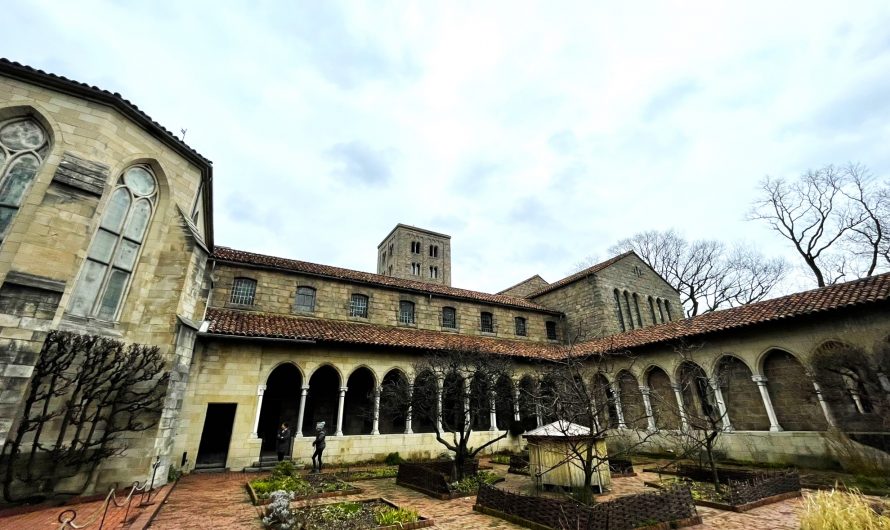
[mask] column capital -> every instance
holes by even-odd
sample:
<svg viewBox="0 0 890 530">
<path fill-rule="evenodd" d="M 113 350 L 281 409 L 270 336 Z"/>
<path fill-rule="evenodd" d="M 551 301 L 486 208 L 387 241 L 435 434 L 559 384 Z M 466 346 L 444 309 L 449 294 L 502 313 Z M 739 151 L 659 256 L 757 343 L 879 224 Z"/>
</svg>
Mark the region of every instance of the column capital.
<svg viewBox="0 0 890 530">
<path fill-rule="evenodd" d="M 338 388 L 341 393 L 344 393 L 348 391 L 348 387 L 344 386 Z"/>
<path fill-rule="evenodd" d="M 301 386 L 301 389 L 307 391 L 310 389 L 310 385 L 306 384 L 305 384 Z"/>
<path fill-rule="evenodd" d="M 759 375 L 752 375 L 751 380 L 752 378 L 752 381 L 758 384 L 765 384 L 768 380 L 767 376 L 757 374 Z"/>
<path fill-rule="evenodd" d="M 646 395 L 650 394 L 651 390 L 649 386 L 643 385 L 641 385 L 640 384 L 639 389 L 644 395 Z"/>
<path fill-rule="evenodd" d="M 264 393 L 267 387 L 266 385 L 258 385 L 257 390 L 257 395 L 260 396 L 264 395 Z"/>
<path fill-rule="evenodd" d="M 671 387 L 674 392 L 682 392 L 683 386 L 677 383 L 673 383 L 672 382 Z"/>
</svg>

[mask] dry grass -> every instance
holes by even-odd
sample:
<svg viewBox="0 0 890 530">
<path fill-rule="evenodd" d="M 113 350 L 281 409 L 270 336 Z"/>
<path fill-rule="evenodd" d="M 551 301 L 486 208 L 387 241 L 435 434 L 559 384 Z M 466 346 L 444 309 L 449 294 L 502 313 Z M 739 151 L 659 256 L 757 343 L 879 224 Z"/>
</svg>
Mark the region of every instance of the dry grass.
<svg viewBox="0 0 890 530">
<path fill-rule="evenodd" d="M 865 530 L 890 530 L 890 510 L 878 502 L 873 502 L 856 491 L 846 492 L 835 490 L 829 491 L 819 491 L 807 497 L 804 512 L 801 521 L 801 530 L 846 530 L 850 529 Z"/>
</svg>

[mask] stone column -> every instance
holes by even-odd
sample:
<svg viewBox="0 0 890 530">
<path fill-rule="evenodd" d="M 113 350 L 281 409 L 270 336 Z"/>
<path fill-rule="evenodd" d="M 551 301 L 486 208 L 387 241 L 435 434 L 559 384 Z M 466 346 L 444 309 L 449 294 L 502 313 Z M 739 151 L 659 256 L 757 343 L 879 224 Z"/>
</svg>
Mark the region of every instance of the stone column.
<svg viewBox="0 0 890 530">
<path fill-rule="evenodd" d="M 251 435 L 254 438 L 258 438 L 258 429 L 262 407 L 264 393 L 266 389 L 266 385 L 259 385 L 257 388 L 257 405 L 256 409 L 254 426 Z"/>
<path fill-rule="evenodd" d="M 733 429 L 723 395 L 717 379 L 709 379 L 708 381 L 714 393 L 716 404 L 723 426 L 723 431 L 729 432 L 733 431 Z"/>
<path fill-rule="evenodd" d="M 882 388 L 885 392 L 890 393 L 890 378 L 883 372 L 877 372 L 877 376 L 879 381 Z"/>
<path fill-rule="evenodd" d="M 535 402 L 535 409 L 536 423 L 537 427 L 539 427 L 543 426 L 543 419 L 541 410 L 541 406 L 539 402 Z"/>
<path fill-rule="evenodd" d="M 379 412 L 381 392 L 381 388 L 379 387 L 374 389 L 373 397 L 374 395 L 372 428 L 371 435 L 379 435 Z"/>
<path fill-rule="evenodd" d="M 471 390 L 468 382 L 465 378 L 464 383 L 464 397 L 463 401 L 464 413 L 464 432 L 469 431 L 472 423 L 472 417 L 470 407 L 470 396 Z"/>
<path fill-rule="evenodd" d="M 442 424 L 443 408 L 443 395 L 442 386 L 437 380 L 437 393 L 436 416 L 436 428 L 439 433 L 443 432 Z"/>
<path fill-rule="evenodd" d="M 342 430 L 343 418 L 345 402 L 345 397 L 348 387 L 339 387 L 339 396 L 338 407 L 337 422 L 335 436 L 342 436 L 343 434 Z"/>
<path fill-rule="evenodd" d="M 611 384 L 612 389 L 612 393 L 614 397 L 614 401 L 618 423 L 619 429 L 626 429 L 627 427 L 625 420 L 620 394 L 620 388 L 617 382 Z"/>
<path fill-rule="evenodd" d="M 656 431 L 657 427 L 655 421 L 653 410 L 650 398 L 651 389 L 647 386 L 641 385 L 639 388 L 641 392 L 647 420 L 647 427 L 649 431 Z"/>
<path fill-rule="evenodd" d="M 599 412 L 595 396 L 591 394 L 591 406 L 593 413 L 593 421 L 595 430 L 598 432 L 602 431 L 599 416 Z"/>
<path fill-rule="evenodd" d="M 496 409 L 496 395 L 494 391 L 491 391 L 489 400 L 490 406 L 490 431 L 498 431 Z"/>
<path fill-rule="evenodd" d="M 520 407 L 519 403 L 520 399 L 520 389 L 518 385 L 513 389 L 513 404 L 514 420 L 518 422 L 521 421 Z"/>
<path fill-rule="evenodd" d="M 405 434 L 413 434 L 412 425 L 412 418 L 413 408 L 412 404 L 413 396 L 413 383 L 409 383 L 407 387 L 408 406 L 406 413 L 406 421 Z"/>
<path fill-rule="evenodd" d="M 684 401 L 682 393 L 682 386 L 678 384 L 672 384 L 671 386 L 674 392 L 678 407 L 681 424 L 681 429 L 686 432 L 689 428 L 689 426 L 684 404 Z"/>
<path fill-rule="evenodd" d="M 295 437 L 299 437 L 303 436 L 302 432 L 304 420 L 305 406 L 308 393 L 309 389 L 309 385 L 304 385 L 301 390 L 301 394 L 298 413 L 298 418 L 296 430 Z"/>
<path fill-rule="evenodd" d="M 821 387 L 817 381 L 813 380 L 813 385 L 816 392 L 817 398 L 822 409 L 824 415 L 826 419 L 827 423 L 830 428 L 836 426 L 836 422 L 824 397 Z"/>
<path fill-rule="evenodd" d="M 779 432 L 783 430 L 779 424 L 771 400 L 766 383 L 768 380 L 765 376 L 759 375 L 753 375 L 752 379 L 757 385 L 760 392 L 763 403 L 770 421 L 770 432 Z"/>
</svg>

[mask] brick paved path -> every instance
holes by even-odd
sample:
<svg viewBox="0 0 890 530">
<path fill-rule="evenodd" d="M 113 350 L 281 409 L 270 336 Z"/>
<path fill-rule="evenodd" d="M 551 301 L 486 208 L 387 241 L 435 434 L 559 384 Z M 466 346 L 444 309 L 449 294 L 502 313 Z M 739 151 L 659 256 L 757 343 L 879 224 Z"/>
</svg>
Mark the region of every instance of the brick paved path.
<svg viewBox="0 0 890 530">
<path fill-rule="evenodd" d="M 259 510 L 251 505 L 244 486 L 245 482 L 263 474 L 227 473 L 223 474 L 189 475 L 181 479 L 150 528 L 158 530 L 177 530 L 231 528 L 262 529 Z M 415 509 L 423 516 L 435 518 L 437 528 L 449 530 L 496 529 L 520 529 L 517 525 L 472 511 L 475 497 L 441 501 L 396 485 L 394 479 L 383 479 L 356 482 L 365 492 L 358 495 L 326 499 L 318 502 L 332 502 L 380 497 L 386 498 L 401 506 Z M 705 530 L 749 530 L 766 529 L 789 530 L 799 528 L 799 513 L 803 505 L 799 498 L 763 507 L 741 514 L 701 507 L 697 508 L 705 523 L 693 528 Z M 640 473 L 637 477 L 614 479 L 612 493 L 598 498 L 604 501 L 616 496 L 653 490 L 643 485 L 643 481 L 657 478 L 654 474 Z M 515 475 L 506 475 L 507 479 L 501 486 L 514 491 L 521 491 L 527 488 L 529 478 Z M 506 467 L 494 464 L 494 472 L 506 474 Z"/>
</svg>

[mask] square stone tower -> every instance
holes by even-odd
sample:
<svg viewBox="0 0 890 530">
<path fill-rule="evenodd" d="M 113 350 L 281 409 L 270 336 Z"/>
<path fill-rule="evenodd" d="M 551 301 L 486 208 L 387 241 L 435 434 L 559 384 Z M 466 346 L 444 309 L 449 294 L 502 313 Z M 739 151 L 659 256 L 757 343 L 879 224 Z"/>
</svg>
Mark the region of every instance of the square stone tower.
<svg viewBox="0 0 890 530">
<path fill-rule="evenodd" d="M 378 246 L 378 274 L 400 278 L 451 286 L 451 267 L 450 244 L 451 236 L 399 223 L 383 240 Z"/>
</svg>

